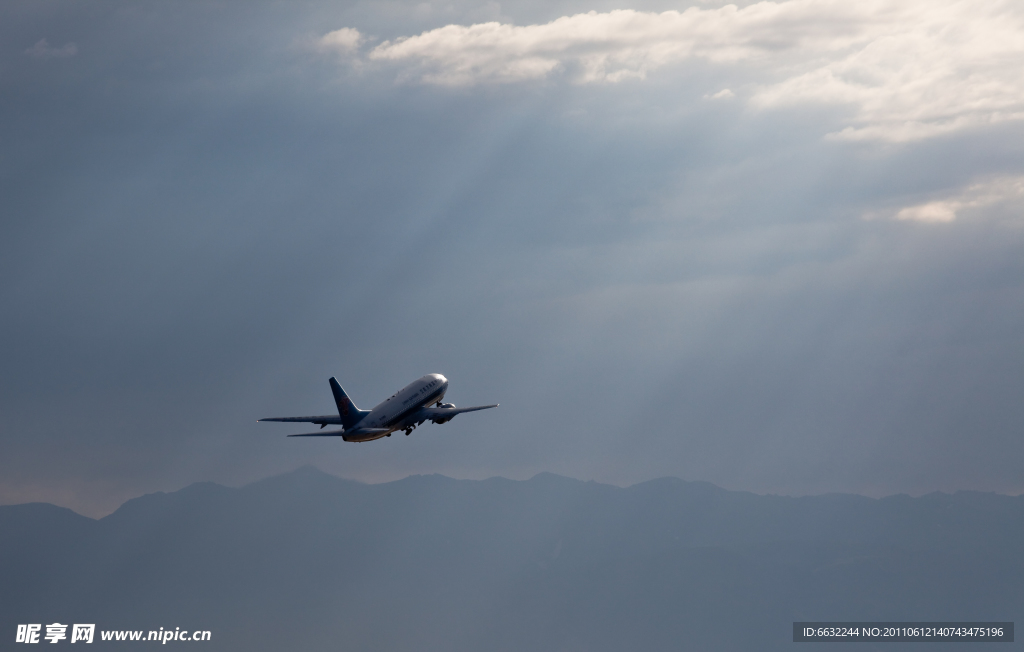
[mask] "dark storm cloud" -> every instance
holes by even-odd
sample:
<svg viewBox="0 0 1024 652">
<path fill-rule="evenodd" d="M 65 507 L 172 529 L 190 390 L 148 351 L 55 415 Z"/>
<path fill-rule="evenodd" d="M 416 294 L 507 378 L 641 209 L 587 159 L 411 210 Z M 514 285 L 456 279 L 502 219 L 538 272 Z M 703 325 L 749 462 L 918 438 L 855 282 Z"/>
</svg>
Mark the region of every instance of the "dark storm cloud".
<svg viewBox="0 0 1024 652">
<path fill-rule="evenodd" d="M 316 51 L 316 39 L 346 25 L 383 40 L 454 23 L 549 20 L 591 7 L 474 6 L 278 5 L 17 3 L 6 6 L 0 65 L 3 237 L 0 241 L 3 441 L 2 501 L 49 500 L 98 514 L 139 493 L 205 480 L 238 483 L 309 462 L 341 475 L 374 481 L 429 471 L 464 477 L 527 476 L 542 470 L 623 483 L 670 474 L 744 489 L 797 493 L 839 490 L 881 493 L 966 488 L 1019 492 L 1020 444 L 1024 303 L 1020 202 L 976 199 L 1020 176 L 1021 128 L 1013 121 L 898 145 L 830 140 L 849 120 L 849 109 L 809 106 L 754 111 L 741 102 L 700 99 L 725 86 L 715 75 L 744 75 L 696 64 L 641 83 L 581 87 L 558 82 L 462 88 L 396 83 L 394 70 L 371 71 Z M 282 428 L 255 418 L 331 411 L 326 378 L 335 374 L 363 408 L 427 371 L 447 374 L 456 404 L 501 402 L 499 410 L 368 445 L 287 440 Z M 937 201 L 960 206 L 956 221 L 944 225 L 893 221 L 898 210 Z M 75 56 L 32 57 L 39 41 L 77 45 Z"/>
</svg>

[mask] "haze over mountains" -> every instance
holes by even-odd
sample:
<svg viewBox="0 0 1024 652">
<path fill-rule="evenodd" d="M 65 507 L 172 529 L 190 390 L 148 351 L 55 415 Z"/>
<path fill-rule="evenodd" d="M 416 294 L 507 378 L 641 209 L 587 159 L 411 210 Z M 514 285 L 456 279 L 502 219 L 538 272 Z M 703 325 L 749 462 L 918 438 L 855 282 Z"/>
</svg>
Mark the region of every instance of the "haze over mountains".
<svg viewBox="0 0 1024 652">
<path fill-rule="evenodd" d="M 621 488 L 541 473 L 530 480 L 455 480 L 434 474 L 374 485 L 352 482 L 306 467 L 239 488 L 206 483 L 132 499 L 106 518 L 93 520 L 62 508 L 40 503 L 0 507 L 0 608 L 3 640 L 13 641 L 16 623 L 95 622 L 98 629 L 208 628 L 214 638 L 201 646 L 209 650 L 755 650 L 790 649 L 793 620 L 957 620 L 1024 621 L 1024 498 L 972 492 L 877 499 L 838 494 L 796 498 L 728 491 L 709 484 L 665 478 Z M 970 646 L 935 644 L 946 651 Z M 146 644 L 109 643 L 126 649 Z"/>
</svg>

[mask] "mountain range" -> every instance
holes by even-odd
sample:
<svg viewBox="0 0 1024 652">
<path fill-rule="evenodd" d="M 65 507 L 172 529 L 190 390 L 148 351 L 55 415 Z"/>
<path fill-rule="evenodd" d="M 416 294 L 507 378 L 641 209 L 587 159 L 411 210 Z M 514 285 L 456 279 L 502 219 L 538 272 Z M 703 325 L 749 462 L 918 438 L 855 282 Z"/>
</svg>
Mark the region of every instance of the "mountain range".
<svg viewBox="0 0 1024 652">
<path fill-rule="evenodd" d="M 211 642 L 186 644 L 208 650 L 500 650 L 791 650 L 793 621 L 1022 621 L 1024 603 L 1024 497 L 973 492 L 873 498 L 842 494 L 790 497 L 731 491 L 706 483 L 663 478 L 624 488 L 542 473 L 529 480 L 456 480 L 434 474 L 380 484 L 362 484 L 306 467 L 236 489 L 206 482 L 133 499 L 98 521 L 53 505 L 37 503 L 0 507 L 0 640 L 12 641 L 19 623 L 96 623 L 97 630 L 210 629 Z M 940 650 L 976 649 L 970 644 L 941 643 Z M 95 641 L 96 648 L 151 645 Z"/>
</svg>

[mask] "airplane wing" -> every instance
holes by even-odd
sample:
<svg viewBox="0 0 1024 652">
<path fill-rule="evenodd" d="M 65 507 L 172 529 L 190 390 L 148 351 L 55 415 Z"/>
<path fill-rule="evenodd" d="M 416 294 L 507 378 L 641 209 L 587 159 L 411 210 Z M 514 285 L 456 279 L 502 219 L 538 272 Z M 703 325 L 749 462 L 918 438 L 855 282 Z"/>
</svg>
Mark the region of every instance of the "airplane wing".
<svg viewBox="0 0 1024 652">
<path fill-rule="evenodd" d="M 319 424 L 336 424 L 340 425 L 341 421 L 340 416 L 336 415 L 327 415 L 323 416 L 311 416 L 295 417 L 273 418 L 267 418 L 259 419 L 258 422 L 262 421 L 277 422 L 305 422 Z"/>
<path fill-rule="evenodd" d="M 445 423 L 456 415 L 462 413 L 476 411 L 498 407 L 498 403 L 493 405 L 478 406 L 462 408 L 446 407 L 423 408 L 416 415 L 418 418 L 429 419 L 436 423 Z"/>
<path fill-rule="evenodd" d="M 322 431 L 310 433 L 305 433 L 288 435 L 288 437 L 339 436 L 349 438 L 357 436 L 361 437 L 368 436 L 385 434 L 392 431 L 386 428 L 355 428 L 347 431 L 343 430 Z"/>
</svg>

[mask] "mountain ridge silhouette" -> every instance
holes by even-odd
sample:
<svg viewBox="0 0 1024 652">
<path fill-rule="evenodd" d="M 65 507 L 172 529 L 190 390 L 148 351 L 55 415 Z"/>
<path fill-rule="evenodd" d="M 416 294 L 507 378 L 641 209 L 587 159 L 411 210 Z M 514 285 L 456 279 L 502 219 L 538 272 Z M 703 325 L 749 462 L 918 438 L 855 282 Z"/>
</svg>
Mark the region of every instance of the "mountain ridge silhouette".
<svg viewBox="0 0 1024 652">
<path fill-rule="evenodd" d="M 528 480 L 458 480 L 439 475 L 420 475 L 378 485 L 345 480 L 309 466 L 234 488 L 207 482 L 133 498 L 109 515 L 95 520 L 43 503 L 0 507 L 0 636 L 12 635 L 17 623 L 96 622 L 98 629 L 209 628 L 214 637 L 208 649 L 241 650 L 311 649 L 456 650 L 784 649 L 790 645 L 793 620 L 1019 620 L 1024 611 L 1024 497 L 972 492 L 874 498 L 845 494 L 789 497 L 730 491 L 708 483 L 661 478 L 623 488 L 543 473 Z"/>
</svg>

